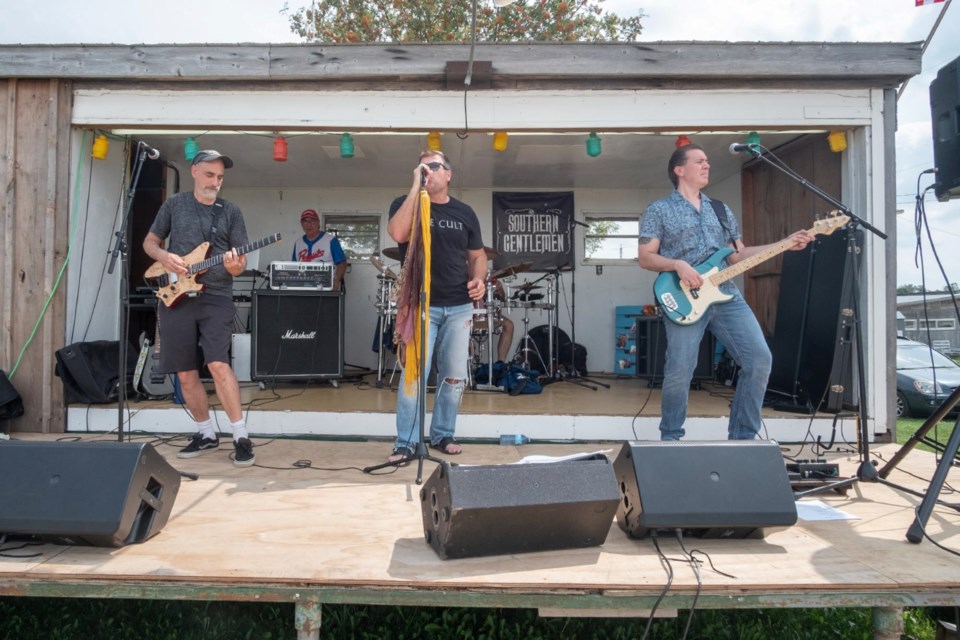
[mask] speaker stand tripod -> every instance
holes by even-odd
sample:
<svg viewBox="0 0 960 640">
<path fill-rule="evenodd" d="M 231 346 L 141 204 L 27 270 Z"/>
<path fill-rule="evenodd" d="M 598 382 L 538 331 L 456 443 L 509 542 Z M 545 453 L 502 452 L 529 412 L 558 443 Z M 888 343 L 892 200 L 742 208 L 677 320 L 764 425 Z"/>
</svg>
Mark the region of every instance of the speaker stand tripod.
<svg viewBox="0 0 960 640">
<path fill-rule="evenodd" d="M 924 499 L 916 511 L 915 519 L 905 536 L 910 542 L 917 543 L 922 541 L 925 526 L 935 503 L 960 511 L 960 505 L 943 501 L 938 498 L 951 465 L 958 463 L 958 449 L 960 449 L 960 416 L 955 424 L 945 446 L 925 437 L 960 401 L 960 387 L 958 387 L 927 419 L 897 452 L 879 471 L 879 476 L 885 479 L 917 444 L 925 443 L 940 451 L 941 459 L 926 492 L 917 492 L 907 489 L 903 490 Z"/>
</svg>

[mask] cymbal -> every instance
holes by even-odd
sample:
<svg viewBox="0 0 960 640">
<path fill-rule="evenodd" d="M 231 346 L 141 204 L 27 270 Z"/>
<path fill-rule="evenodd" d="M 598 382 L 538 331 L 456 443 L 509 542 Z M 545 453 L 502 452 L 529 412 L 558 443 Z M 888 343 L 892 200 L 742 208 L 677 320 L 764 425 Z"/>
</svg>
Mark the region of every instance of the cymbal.
<svg viewBox="0 0 960 640">
<path fill-rule="evenodd" d="M 399 261 L 401 256 L 399 247 L 389 247 L 382 250 L 382 255 L 387 258 Z"/>
<path fill-rule="evenodd" d="M 370 259 L 371 264 L 384 276 L 390 279 L 396 279 L 396 274 L 389 267 L 385 267 L 381 259 L 377 256 L 371 256 Z"/>
<path fill-rule="evenodd" d="M 527 291 L 544 288 L 540 285 L 537 285 L 533 283 L 523 283 L 512 288 L 523 291 Z"/>
<path fill-rule="evenodd" d="M 517 274 L 528 270 L 533 266 L 532 262 L 517 263 L 519 264 L 510 265 L 493 272 L 491 275 L 492 278 L 497 279 Z"/>
<path fill-rule="evenodd" d="M 489 247 L 484 246 L 483 249 L 485 254 L 488 259 L 493 258 L 499 254 L 496 249 Z"/>
</svg>

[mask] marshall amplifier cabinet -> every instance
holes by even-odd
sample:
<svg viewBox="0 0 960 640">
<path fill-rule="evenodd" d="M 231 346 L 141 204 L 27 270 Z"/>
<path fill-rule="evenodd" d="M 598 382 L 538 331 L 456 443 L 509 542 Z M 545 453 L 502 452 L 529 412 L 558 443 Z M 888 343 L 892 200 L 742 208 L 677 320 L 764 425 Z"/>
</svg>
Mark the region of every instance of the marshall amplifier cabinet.
<svg viewBox="0 0 960 640">
<path fill-rule="evenodd" d="M 252 380 L 335 379 L 343 376 L 343 348 L 344 305 L 342 292 L 289 291 L 259 290 L 254 293 L 252 303 L 252 333 L 251 376 Z"/>
<path fill-rule="evenodd" d="M 270 264 L 269 271 L 269 288 L 275 290 L 297 290 L 328 291 L 333 289 L 333 281 L 334 265 L 330 263 L 290 262 L 275 261 Z"/>
</svg>

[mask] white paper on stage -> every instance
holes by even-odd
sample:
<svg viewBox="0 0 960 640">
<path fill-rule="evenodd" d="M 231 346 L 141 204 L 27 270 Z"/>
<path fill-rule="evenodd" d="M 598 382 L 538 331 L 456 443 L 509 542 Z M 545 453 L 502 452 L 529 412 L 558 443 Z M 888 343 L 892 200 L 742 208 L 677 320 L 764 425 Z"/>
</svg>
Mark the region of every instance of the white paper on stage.
<svg viewBox="0 0 960 640">
<path fill-rule="evenodd" d="M 512 464 L 547 463 L 551 463 L 587 459 L 593 459 L 600 455 L 608 457 L 612 450 L 599 450 L 601 451 L 576 453 L 563 456 L 550 456 L 534 454 L 527 456 Z"/>
<path fill-rule="evenodd" d="M 808 521 L 854 520 L 859 519 L 858 517 L 838 509 L 834 508 L 820 500 L 805 500 L 796 502 L 798 517 L 803 520 Z"/>
</svg>

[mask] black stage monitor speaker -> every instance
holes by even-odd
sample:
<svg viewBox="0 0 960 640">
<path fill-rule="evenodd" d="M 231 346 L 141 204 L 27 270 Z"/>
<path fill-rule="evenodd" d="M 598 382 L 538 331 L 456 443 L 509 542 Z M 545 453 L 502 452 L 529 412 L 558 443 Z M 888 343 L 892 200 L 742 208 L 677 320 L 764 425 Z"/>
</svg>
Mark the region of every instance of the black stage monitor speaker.
<svg viewBox="0 0 960 640">
<path fill-rule="evenodd" d="M 625 443 L 614 464 L 621 500 L 617 513 L 618 525 L 631 537 L 641 538 L 653 531 L 679 529 L 693 537 L 730 538 L 761 538 L 770 530 L 789 527 L 797 521 L 797 511 L 786 469 L 778 445 L 771 441 L 723 441 L 703 442 L 652 441 Z"/>
<path fill-rule="evenodd" d="M 443 559 L 598 546 L 604 542 L 612 524 L 619 498 L 611 463 L 605 456 L 599 455 L 591 458 L 554 463 L 472 466 L 439 465 L 420 491 L 421 507 L 425 539 Z"/>
<path fill-rule="evenodd" d="M 43 442 L 9 441 L 0 444 L 0 534 L 35 536 L 59 544 L 115 547 L 142 542 L 159 533 L 168 520 L 180 486 L 180 476 L 150 444 L 92 442 Z"/>
<path fill-rule="evenodd" d="M 935 193 L 938 199 L 943 201 L 960 196 L 960 57 L 940 69 L 929 90 L 933 133 L 934 158 L 937 169 Z"/>
<path fill-rule="evenodd" d="M 251 379 L 256 380 L 301 379 L 328 379 L 341 377 L 343 373 L 343 343 L 344 299 L 341 291 L 307 291 L 259 290 L 253 295 L 252 310 L 253 319 L 252 330 Z"/>
</svg>

